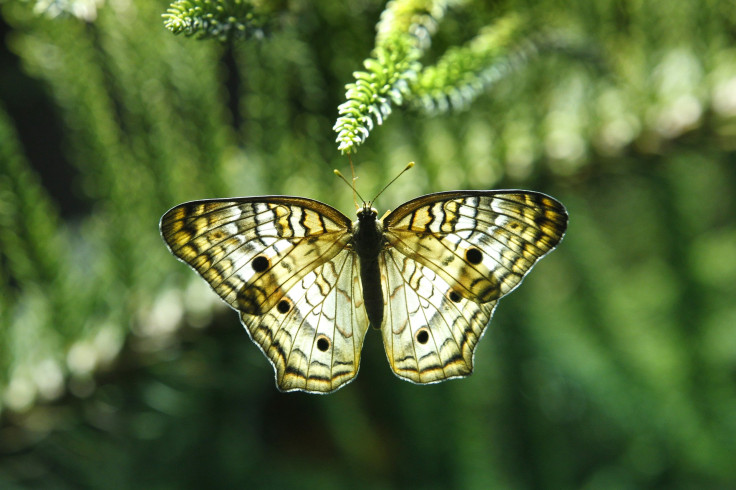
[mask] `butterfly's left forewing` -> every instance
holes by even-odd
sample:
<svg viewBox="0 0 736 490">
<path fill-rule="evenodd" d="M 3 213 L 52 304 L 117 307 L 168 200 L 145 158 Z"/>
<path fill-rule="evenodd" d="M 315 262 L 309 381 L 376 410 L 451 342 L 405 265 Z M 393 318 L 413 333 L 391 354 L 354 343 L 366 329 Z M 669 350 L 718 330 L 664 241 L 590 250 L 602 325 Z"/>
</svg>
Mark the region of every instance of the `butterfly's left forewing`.
<svg viewBox="0 0 736 490">
<path fill-rule="evenodd" d="M 240 312 L 241 319 L 249 334 L 273 364 L 279 388 L 286 391 L 295 390 L 330 392 L 350 381 L 357 374 L 362 343 L 368 323 L 362 308 L 357 257 L 348 244 L 352 236 L 350 220 L 333 208 L 313 200 L 286 196 L 265 196 L 251 198 L 197 201 L 180 205 L 167 212 L 161 220 L 161 232 L 172 253 L 195 269 L 228 304 Z"/>
<path fill-rule="evenodd" d="M 422 196 L 399 207 L 382 221 L 387 245 L 381 255 L 386 314 L 382 330 L 388 358 L 394 372 L 401 377 L 420 384 L 471 374 L 474 348 L 483 333 L 499 299 L 514 289 L 537 261 L 555 247 L 564 234 L 567 224 L 567 213 L 559 202 L 543 194 L 523 191 L 457 191 Z"/>
<path fill-rule="evenodd" d="M 287 196 L 265 196 L 230 200 L 207 200 L 185 203 L 171 209 L 162 217 L 160 226 L 162 235 L 172 253 L 196 270 L 231 307 L 253 314 L 262 314 L 275 306 L 287 290 L 308 272 L 336 255 L 350 240 L 350 220 L 333 208 L 313 200 Z"/>
</svg>

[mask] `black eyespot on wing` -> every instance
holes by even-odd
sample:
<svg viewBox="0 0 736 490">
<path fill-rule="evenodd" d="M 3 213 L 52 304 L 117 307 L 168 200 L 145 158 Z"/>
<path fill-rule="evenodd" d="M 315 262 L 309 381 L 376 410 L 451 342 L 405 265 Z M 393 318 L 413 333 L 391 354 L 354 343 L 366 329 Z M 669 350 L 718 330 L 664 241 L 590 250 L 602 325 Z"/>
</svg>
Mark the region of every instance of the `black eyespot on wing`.
<svg viewBox="0 0 736 490">
<path fill-rule="evenodd" d="M 277 310 L 282 314 L 288 313 L 291 309 L 291 304 L 288 300 L 284 299 L 282 299 L 277 305 Z"/>
<path fill-rule="evenodd" d="M 468 262 L 474 265 L 480 264 L 482 262 L 483 258 L 482 254 L 480 250 L 476 248 L 471 248 L 467 250 L 465 255 Z"/>
<path fill-rule="evenodd" d="M 456 303 L 457 303 L 461 300 L 461 296 L 455 291 L 450 291 L 449 296 L 450 300 Z"/>
<path fill-rule="evenodd" d="M 427 329 L 426 328 L 422 328 L 417 332 L 415 337 L 416 337 L 417 342 L 421 344 L 425 344 L 428 342 L 429 338 L 429 333 Z"/>
<path fill-rule="evenodd" d="M 268 258 L 261 255 L 254 258 L 251 264 L 254 271 L 259 273 L 267 270 L 270 264 Z"/>
<path fill-rule="evenodd" d="M 322 352 L 326 352 L 330 347 L 330 342 L 328 338 L 326 336 L 322 335 L 317 340 L 317 348 Z"/>
</svg>

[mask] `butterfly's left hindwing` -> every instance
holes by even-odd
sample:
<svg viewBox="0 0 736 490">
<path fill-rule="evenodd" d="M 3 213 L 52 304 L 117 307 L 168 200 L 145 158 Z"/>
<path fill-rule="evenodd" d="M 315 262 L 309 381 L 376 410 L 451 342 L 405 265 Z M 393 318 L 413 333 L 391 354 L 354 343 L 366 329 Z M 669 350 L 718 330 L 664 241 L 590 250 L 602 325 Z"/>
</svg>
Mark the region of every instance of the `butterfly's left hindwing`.
<svg viewBox="0 0 736 490">
<path fill-rule="evenodd" d="M 172 253 L 195 269 L 228 304 L 240 312 L 243 324 L 275 367 L 278 387 L 286 391 L 297 389 L 318 392 L 333 391 L 352 379 L 357 373 L 363 339 L 368 325 L 362 310 L 357 257 L 348 245 L 352 237 L 350 220 L 333 208 L 313 200 L 284 196 L 267 196 L 256 198 L 196 201 L 172 208 L 161 219 L 161 232 Z"/>
<path fill-rule="evenodd" d="M 279 305 L 260 317 L 241 312 L 241 321 L 247 326 L 252 338 L 272 361 L 276 372 L 277 384 L 282 391 L 300 390 L 324 393 L 332 392 L 354 378 L 358 371 L 363 341 L 368 325 L 368 321 L 363 304 L 357 257 L 351 250 L 344 250 L 333 259 L 324 263 L 304 276 L 288 293 Z"/>
<path fill-rule="evenodd" d="M 422 196 L 399 207 L 382 221 L 386 242 L 382 257 L 386 310 L 382 330 L 389 363 L 398 376 L 419 383 L 429 383 L 472 373 L 474 347 L 485 330 L 498 300 L 516 287 L 537 261 L 554 248 L 564 235 L 568 220 L 565 208 L 557 201 L 543 194 L 523 191 L 457 191 Z"/>
</svg>

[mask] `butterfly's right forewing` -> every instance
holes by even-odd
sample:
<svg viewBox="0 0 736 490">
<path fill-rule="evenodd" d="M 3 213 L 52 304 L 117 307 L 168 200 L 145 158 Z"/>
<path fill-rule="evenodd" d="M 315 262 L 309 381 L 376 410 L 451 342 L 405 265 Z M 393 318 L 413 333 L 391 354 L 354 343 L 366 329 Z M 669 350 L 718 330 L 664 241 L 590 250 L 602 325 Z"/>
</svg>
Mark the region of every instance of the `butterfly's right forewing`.
<svg viewBox="0 0 736 490">
<path fill-rule="evenodd" d="M 567 212 L 559 202 L 544 194 L 526 191 L 453 191 L 422 196 L 399 207 L 383 221 L 389 243 L 404 254 L 422 263 L 444 278 L 458 295 L 482 303 L 498 299 L 514 289 L 537 261 L 554 248 L 562 238 L 567 226 Z"/>
</svg>

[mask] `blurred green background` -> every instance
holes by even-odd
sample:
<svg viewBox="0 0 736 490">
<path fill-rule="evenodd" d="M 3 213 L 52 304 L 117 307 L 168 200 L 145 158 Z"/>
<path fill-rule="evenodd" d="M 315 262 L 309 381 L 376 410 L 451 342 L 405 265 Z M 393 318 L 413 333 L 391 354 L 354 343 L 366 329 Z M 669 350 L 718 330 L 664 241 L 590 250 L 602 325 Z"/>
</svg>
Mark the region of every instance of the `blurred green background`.
<svg viewBox="0 0 736 490">
<path fill-rule="evenodd" d="M 332 175 L 332 167 L 349 174 L 348 159 L 338 153 L 332 128 L 347 84 L 374 47 L 375 27 L 386 5 L 373 0 L 273 3 L 273 24 L 264 37 L 223 43 L 172 35 L 161 23 L 167 2 L 146 0 L 1 1 L 3 46 L 0 65 L 0 488 L 200 488 L 204 487 L 399 488 L 735 488 L 736 479 L 736 6 L 733 2 L 608 0 L 460 2 L 445 13 L 423 62 L 430 63 L 506 13 L 515 12 L 562 35 L 573 48 L 543 49 L 490 86 L 465 110 L 434 115 L 398 106 L 355 154 L 359 191 L 369 198 L 411 160 L 419 165 L 382 195 L 376 206 L 385 211 L 423 193 L 462 188 L 523 188 L 546 192 L 564 202 L 570 214 L 570 227 L 561 247 L 538 265 L 519 290 L 504 299 L 476 353 L 475 373 L 467 379 L 417 387 L 392 376 L 378 334 L 367 335 L 360 374 L 354 383 L 330 396 L 278 393 L 271 368 L 230 311 L 192 271 L 169 255 L 158 233 L 158 219 L 171 206 L 192 199 L 282 193 L 318 198 L 353 216 L 352 193 Z"/>
</svg>

